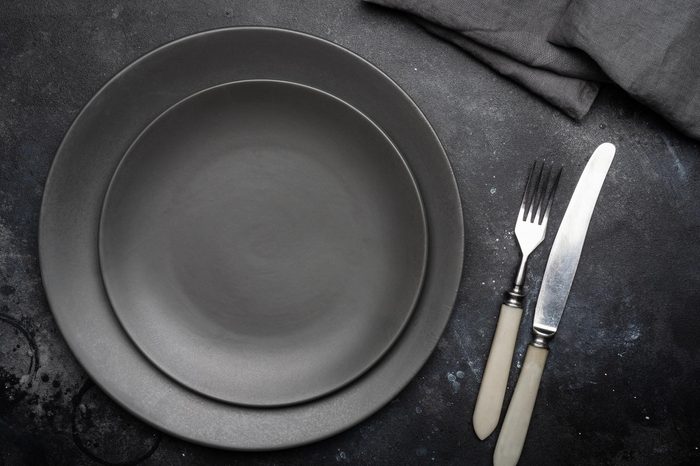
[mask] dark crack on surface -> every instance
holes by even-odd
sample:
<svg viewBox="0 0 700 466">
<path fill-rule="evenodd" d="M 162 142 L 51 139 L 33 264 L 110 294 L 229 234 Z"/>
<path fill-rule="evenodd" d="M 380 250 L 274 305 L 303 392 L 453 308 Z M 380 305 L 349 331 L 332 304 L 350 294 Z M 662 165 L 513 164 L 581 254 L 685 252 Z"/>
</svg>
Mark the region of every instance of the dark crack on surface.
<svg viewBox="0 0 700 466">
<path fill-rule="evenodd" d="M 113 466 L 135 465 L 147 459 L 158 449 L 162 435 L 157 431 L 146 425 L 126 412 L 105 395 L 91 380 L 87 380 L 80 389 L 73 399 L 72 437 L 77 447 L 93 460 L 101 464 Z"/>
<path fill-rule="evenodd" d="M 32 387 L 32 383 L 37 370 L 38 350 L 31 334 L 16 320 L 8 316 L 0 314 L 0 322 L 6 326 L 4 330 L 10 333 L 3 335 L 2 345 L 9 345 L 2 352 L 4 357 L 3 366 L 0 366 L 0 416 L 7 416 L 19 403 L 27 398 L 28 390 Z"/>
<path fill-rule="evenodd" d="M 0 320 L 13 327 L 18 332 L 22 334 L 31 348 L 31 364 L 28 373 L 33 376 L 36 372 L 40 364 L 38 347 L 32 334 L 24 327 L 22 323 L 7 315 L 0 314 Z"/>
</svg>

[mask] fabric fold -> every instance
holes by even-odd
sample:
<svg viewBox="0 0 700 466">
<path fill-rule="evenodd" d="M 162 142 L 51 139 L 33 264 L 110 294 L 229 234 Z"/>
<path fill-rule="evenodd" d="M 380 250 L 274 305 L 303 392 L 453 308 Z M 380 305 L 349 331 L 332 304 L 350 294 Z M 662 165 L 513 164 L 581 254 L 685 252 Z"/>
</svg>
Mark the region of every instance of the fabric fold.
<svg viewBox="0 0 700 466">
<path fill-rule="evenodd" d="M 450 42 L 464 50 L 499 73 L 513 80 L 529 91 L 539 96 L 571 117 L 578 120 L 587 114 L 600 89 L 596 83 L 572 77 L 564 76 L 539 68 L 525 65 L 506 55 L 488 48 L 457 33 L 425 21 L 418 21 L 426 30 Z"/>
<path fill-rule="evenodd" d="M 547 38 L 551 41 L 566 47 L 575 47 L 584 51 L 595 60 L 610 78 L 632 96 L 657 112 L 682 131 L 694 138 L 700 138 L 700 1 L 694 0 L 657 1 L 653 0 L 623 1 L 609 0 L 572 1 Z"/>
<path fill-rule="evenodd" d="M 585 116 L 597 95 L 600 83 L 613 81 L 635 98 L 655 110 L 683 132 L 700 139 L 700 1 L 694 0 L 523 0 L 362 0 L 409 13 L 429 32 L 455 45 L 577 120 Z"/>
</svg>

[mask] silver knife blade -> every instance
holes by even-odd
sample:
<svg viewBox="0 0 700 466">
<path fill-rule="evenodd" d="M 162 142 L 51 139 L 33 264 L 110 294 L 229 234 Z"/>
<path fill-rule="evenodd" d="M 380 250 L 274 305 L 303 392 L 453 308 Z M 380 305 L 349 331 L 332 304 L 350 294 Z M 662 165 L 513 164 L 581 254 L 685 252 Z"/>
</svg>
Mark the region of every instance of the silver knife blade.
<svg viewBox="0 0 700 466">
<path fill-rule="evenodd" d="M 599 194 L 615 153 L 615 146 L 610 143 L 603 143 L 593 152 L 576 186 L 557 233 L 548 259 L 536 306 L 533 328 L 536 334 L 547 338 L 552 336 L 557 330 L 577 268 L 591 217 Z"/>
</svg>

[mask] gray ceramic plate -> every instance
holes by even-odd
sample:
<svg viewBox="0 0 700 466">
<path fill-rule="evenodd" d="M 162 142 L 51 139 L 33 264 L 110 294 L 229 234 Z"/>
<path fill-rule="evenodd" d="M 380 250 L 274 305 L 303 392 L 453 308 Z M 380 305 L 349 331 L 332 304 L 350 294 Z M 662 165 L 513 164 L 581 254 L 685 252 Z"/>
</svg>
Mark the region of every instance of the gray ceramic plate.
<svg viewBox="0 0 700 466">
<path fill-rule="evenodd" d="M 57 322 L 73 352 L 89 374 L 113 399 L 147 422 L 174 435 L 206 445 L 249 450 L 283 448 L 319 440 L 360 422 L 393 398 L 418 371 L 433 350 L 449 318 L 460 281 L 463 253 L 463 225 L 460 201 L 451 167 L 431 126 L 410 98 L 390 79 L 370 63 L 336 44 L 301 33 L 271 28 L 250 27 L 213 30 L 171 42 L 134 62 L 109 81 L 78 115 L 59 148 L 45 188 L 40 221 L 39 244 L 42 273 L 47 295 Z M 428 227 L 428 260 L 420 296 L 410 319 L 394 344 L 378 362 L 350 385 L 313 401 L 279 408 L 249 408 L 214 400 L 178 384 L 148 361 L 128 337 L 113 312 L 101 278 L 97 244 L 99 221 L 104 196 L 116 167 L 135 138 L 161 113 L 194 93 L 223 83 L 253 79 L 283 80 L 307 85 L 336 96 L 371 118 L 395 144 L 412 171 L 421 194 Z"/>
<path fill-rule="evenodd" d="M 305 401 L 338 389 L 368 369 L 390 347 L 408 319 L 418 297 L 426 260 L 427 234 L 420 198 L 409 169 L 392 143 L 376 125 L 352 107 L 326 93 L 305 86 L 278 81 L 245 81 L 214 87 L 191 96 L 162 114 L 137 138 L 118 167 L 105 198 L 100 229 L 100 263 L 106 287 L 115 312 L 134 342 L 155 365 L 184 385 L 215 399 L 252 406 L 276 406 Z"/>
</svg>

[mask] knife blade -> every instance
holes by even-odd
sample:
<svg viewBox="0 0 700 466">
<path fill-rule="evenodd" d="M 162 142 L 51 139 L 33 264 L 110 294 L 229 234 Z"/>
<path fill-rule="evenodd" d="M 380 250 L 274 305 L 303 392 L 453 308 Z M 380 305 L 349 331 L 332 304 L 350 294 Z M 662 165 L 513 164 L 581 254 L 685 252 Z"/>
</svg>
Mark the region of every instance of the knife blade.
<svg viewBox="0 0 700 466">
<path fill-rule="evenodd" d="M 535 403 L 541 378 L 548 354 L 548 340 L 552 338 L 556 332 L 565 307 L 578 264 L 592 214 L 601 189 L 615 154 L 615 146 L 609 143 L 604 143 L 597 148 L 590 158 L 576 186 L 557 233 L 549 256 L 537 302 L 533 324 L 533 340 L 528 347 L 524 362 L 500 432 L 493 458 L 495 466 L 515 466 L 521 454 Z"/>
<path fill-rule="evenodd" d="M 557 330 L 577 268 L 590 221 L 601 189 L 615 153 L 615 145 L 605 142 L 597 148 L 589 160 L 578 182 L 563 218 L 552 246 L 545 270 L 536 305 L 533 327 L 535 334 L 547 338 L 552 337 Z"/>
</svg>

